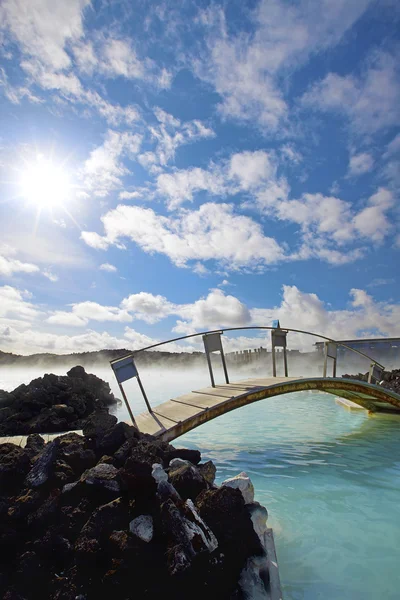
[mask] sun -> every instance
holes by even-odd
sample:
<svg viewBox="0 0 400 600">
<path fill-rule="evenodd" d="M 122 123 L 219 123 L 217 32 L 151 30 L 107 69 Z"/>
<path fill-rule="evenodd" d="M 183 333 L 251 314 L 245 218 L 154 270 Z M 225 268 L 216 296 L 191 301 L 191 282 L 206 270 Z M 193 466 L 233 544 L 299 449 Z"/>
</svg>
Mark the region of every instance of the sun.
<svg viewBox="0 0 400 600">
<path fill-rule="evenodd" d="M 71 193 L 71 184 L 67 170 L 61 165 L 55 163 L 42 155 L 38 155 L 34 161 L 26 164 L 21 174 L 20 183 L 21 195 L 27 200 L 35 205 L 39 208 L 51 208 L 64 205 Z"/>
</svg>

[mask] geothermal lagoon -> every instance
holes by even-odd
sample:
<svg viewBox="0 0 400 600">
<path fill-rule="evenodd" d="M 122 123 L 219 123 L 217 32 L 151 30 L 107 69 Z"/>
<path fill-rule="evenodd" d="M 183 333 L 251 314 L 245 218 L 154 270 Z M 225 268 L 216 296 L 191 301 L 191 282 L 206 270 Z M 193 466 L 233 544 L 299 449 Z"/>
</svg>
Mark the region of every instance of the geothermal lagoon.
<svg viewBox="0 0 400 600">
<path fill-rule="evenodd" d="M 337 404 L 329 394 L 301 392 L 265 400 L 234 411 L 201 426 L 176 440 L 176 444 L 200 450 L 204 461 L 211 459 L 217 466 L 217 484 L 241 471 L 246 471 L 254 482 L 257 500 L 269 509 L 269 524 L 274 532 L 284 596 L 286 600 L 315 599 L 342 600 L 397 599 L 400 582 L 398 541 L 400 537 L 400 460 L 398 450 L 400 443 L 399 416 L 381 415 L 368 416 L 364 410 L 348 410 Z M 162 403 L 170 398 L 208 384 L 207 373 L 204 369 L 166 370 L 142 370 L 141 377 L 152 406 Z M 44 374 L 44 369 L 14 369 L 7 367 L 0 369 L 0 388 L 8 390 Z M 125 387 L 135 414 L 146 408 L 134 380 Z M 86 368 L 109 382 L 116 397 L 120 396 L 111 368 Z M 125 420 L 129 417 L 122 403 L 117 409 L 118 419 Z M 254 372 L 242 370 L 236 379 L 254 376 Z M 68 369 L 50 368 L 53 373 L 64 374 Z"/>
</svg>

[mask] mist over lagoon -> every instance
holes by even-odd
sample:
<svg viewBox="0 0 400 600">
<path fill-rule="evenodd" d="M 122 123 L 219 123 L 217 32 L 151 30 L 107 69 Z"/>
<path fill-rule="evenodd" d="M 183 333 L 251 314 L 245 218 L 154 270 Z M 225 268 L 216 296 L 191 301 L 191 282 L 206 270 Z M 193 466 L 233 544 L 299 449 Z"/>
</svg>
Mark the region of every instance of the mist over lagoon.
<svg viewBox="0 0 400 600">
<path fill-rule="evenodd" d="M 285 597 L 291 600 L 304 597 L 316 600 L 323 594 L 325 598 L 349 600 L 378 597 L 385 583 L 398 578 L 398 562 L 396 554 L 390 550 L 400 535 L 400 507 L 398 503 L 400 488 L 400 463 L 397 450 L 400 442 L 399 417 L 386 415 L 368 416 L 365 410 L 347 410 L 336 403 L 334 397 L 328 394 L 301 392 L 264 400 L 229 413 L 197 428 L 177 440 L 179 445 L 200 450 L 204 460 L 211 460 L 217 465 L 217 484 L 241 471 L 247 472 L 254 482 L 257 501 L 268 507 L 270 514 L 269 523 L 274 530 Z M 150 401 L 153 407 L 175 396 L 210 385 L 206 363 L 194 368 L 164 367 L 161 362 L 157 367 L 141 369 L 140 375 Z M 47 369 L 37 368 L 0 367 L 0 388 L 9 389 L 42 375 Z M 271 368 L 268 363 L 230 368 L 232 379 L 237 380 L 264 375 Z M 125 383 L 127 395 L 135 414 L 146 410 L 136 380 Z M 88 371 L 108 381 L 114 394 L 119 398 L 119 389 L 110 366 L 87 366 Z M 119 420 L 128 420 L 128 415 L 123 403 L 114 410 Z M 397 593 L 389 584 L 385 590 L 385 599 L 395 600 Z M 215 381 L 223 381 L 222 371 L 215 360 Z M 69 366 L 48 369 L 58 374 L 66 374 Z M 292 361 L 292 372 L 296 376 L 296 362 Z M 317 370 L 313 365 L 309 372 L 318 376 Z M 379 578 L 375 573 L 379 563 Z"/>
</svg>

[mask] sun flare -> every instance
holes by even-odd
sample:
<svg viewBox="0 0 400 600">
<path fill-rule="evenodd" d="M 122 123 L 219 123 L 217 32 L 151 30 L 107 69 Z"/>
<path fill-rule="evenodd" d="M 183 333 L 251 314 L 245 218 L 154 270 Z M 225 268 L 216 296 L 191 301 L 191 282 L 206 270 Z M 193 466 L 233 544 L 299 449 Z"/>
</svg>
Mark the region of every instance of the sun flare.
<svg viewBox="0 0 400 600">
<path fill-rule="evenodd" d="M 21 193 L 24 198 L 41 208 L 49 208 L 63 205 L 70 195 L 71 189 L 71 183 L 67 172 L 63 166 L 54 163 L 40 154 L 35 161 L 26 165 L 22 173 L 20 183 Z"/>
</svg>

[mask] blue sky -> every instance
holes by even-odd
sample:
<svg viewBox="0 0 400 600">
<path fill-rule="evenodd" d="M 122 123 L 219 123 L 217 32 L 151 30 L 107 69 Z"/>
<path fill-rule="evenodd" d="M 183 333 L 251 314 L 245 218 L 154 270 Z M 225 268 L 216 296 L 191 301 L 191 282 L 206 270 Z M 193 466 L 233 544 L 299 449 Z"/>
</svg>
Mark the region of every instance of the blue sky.
<svg viewBox="0 0 400 600">
<path fill-rule="evenodd" d="M 118 0 L 3 0 L 0 6 L 0 349 L 24 353 L 81 351 L 123 347 L 138 348 L 156 341 L 212 328 L 270 324 L 276 317 L 287 327 L 309 329 L 335 338 L 400 335 L 399 273 L 400 239 L 399 221 L 400 85 L 399 7 L 395 1 L 345 0 L 233 2 L 157 2 Z M 229 350 L 261 345 L 249 332 L 226 343 Z M 174 350 L 197 348 L 192 343 L 173 346 Z"/>
</svg>

